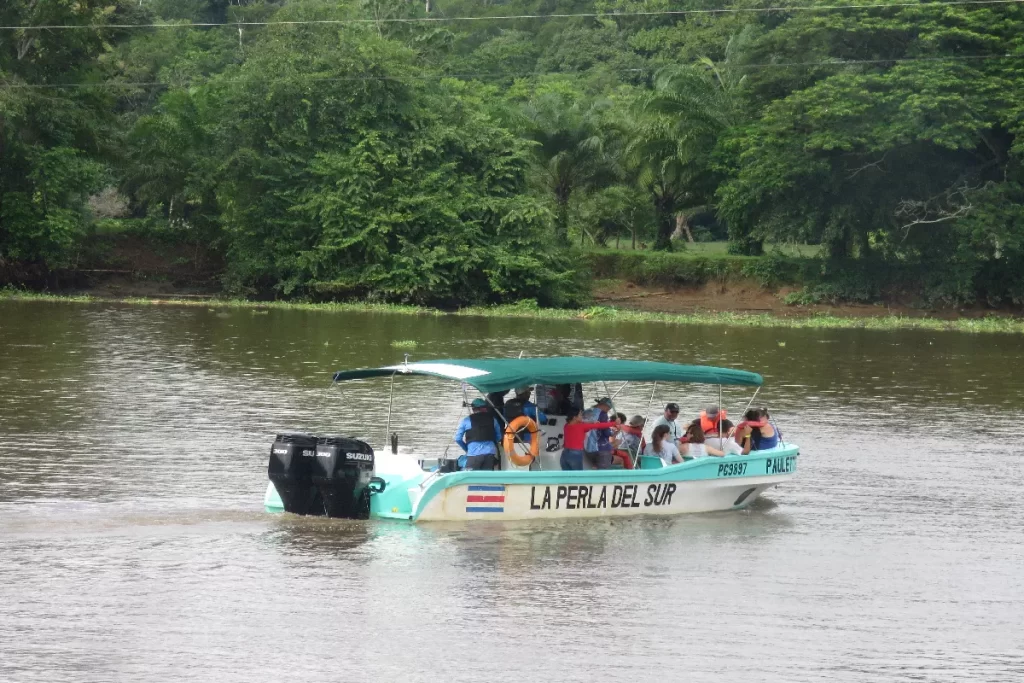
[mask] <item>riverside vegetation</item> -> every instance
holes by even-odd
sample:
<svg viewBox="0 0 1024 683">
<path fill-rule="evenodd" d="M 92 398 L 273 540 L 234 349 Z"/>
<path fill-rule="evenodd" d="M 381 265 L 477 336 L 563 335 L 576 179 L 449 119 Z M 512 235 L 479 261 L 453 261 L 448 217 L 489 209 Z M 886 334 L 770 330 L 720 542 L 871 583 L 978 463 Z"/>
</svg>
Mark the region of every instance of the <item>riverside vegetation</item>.
<svg viewBox="0 0 1024 683">
<path fill-rule="evenodd" d="M 0 203 L 0 279 L 28 283 L 104 264 L 104 251 L 121 238 L 171 252 L 199 277 L 213 277 L 229 296 L 362 301 L 455 307 L 527 301 L 562 308 L 585 304 L 592 277 L 620 277 L 642 283 L 692 284 L 737 277 L 802 286 L 791 301 L 873 301 L 903 293 L 930 304 L 1024 305 L 1024 116 L 1024 8 L 1017 3 L 872 3 L 843 8 L 830 1 L 543 0 L 409 2 L 294 0 L 7 0 L 0 9 Z M 703 256 L 686 251 L 689 240 L 728 240 L 730 254 Z M 765 244 L 816 244 L 816 256 L 765 252 Z M 654 250 L 600 249 L 622 240 Z"/>
<path fill-rule="evenodd" d="M 601 323 L 650 323 L 770 328 L 816 329 L 859 329 L 882 330 L 910 329 L 978 333 L 1001 333 L 1024 334 L 1024 319 L 1003 316 L 944 320 L 926 317 L 906 317 L 895 315 L 876 317 L 855 318 L 825 314 L 795 317 L 729 312 L 699 312 L 682 314 L 627 310 L 601 306 L 574 309 L 542 308 L 533 300 L 522 300 L 514 304 L 486 306 L 466 306 L 452 312 L 444 312 L 434 308 L 403 304 L 335 302 L 255 301 L 244 299 L 222 299 L 136 298 L 129 297 L 112 300 L 116 303 L 144 306 L 177 306 L 210 309 L 248 309 L 254 314 L 266 313 L 270 310 L 293 310 L 421 316 L 454 316 L 512 318 Z M 83 295 L 57 295 L 24 291 L 9 287 L 0 290 L 0 301 L 34 301 L 48 303 L 83 304 L 111 303 L 112 299 Z M 415 340 L 404 339 L 391 341 L 392 348 L 412 351 L 419 343 Z"/>
</svg>

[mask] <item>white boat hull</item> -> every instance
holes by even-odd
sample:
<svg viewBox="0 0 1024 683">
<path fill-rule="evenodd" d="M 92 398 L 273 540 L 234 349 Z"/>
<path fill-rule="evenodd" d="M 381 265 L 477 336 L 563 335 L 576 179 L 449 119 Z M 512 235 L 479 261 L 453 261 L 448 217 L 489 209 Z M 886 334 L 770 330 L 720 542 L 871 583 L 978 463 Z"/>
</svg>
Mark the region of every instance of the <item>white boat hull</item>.
<svg viewBox="0 0 1024 683">
<path fill-rule="evenodd" d="M 416 522 L 598 518 L 603 517 L 658 516 L 743 509 L 767 490 L 795 477 L 799 451 L 793 444 L 744 456 L 708 457 L 669 467 L 644 468 L 633 470 L 545 471 L 513 470 L 453 472 L 445 474 L 423 472 L 412 455 L 383 453 L 375 460 L 376 475 L 386 481 L 386 488 L 370 498 L 370 516 Z M 284 511 L 279 495 L 271 483 L 265 498 L 265 508 L 273 512 Z"/>
<path fill-rule="evenodd" d="M 492 490 L 484 491 L 473 485 L 451 487 L 431 500 L 419 514 L 418 521 L 507 520 L 570 518 L 617 517 L 644 515 L 658 516 L 740 509 L 747 506 L 765 491 L 789 479 L 791 474 L 737 480 L 670 481 L 646 484 L 630 483 L 617 484 L 513 485 L 491 485 Z"/>
</svg>

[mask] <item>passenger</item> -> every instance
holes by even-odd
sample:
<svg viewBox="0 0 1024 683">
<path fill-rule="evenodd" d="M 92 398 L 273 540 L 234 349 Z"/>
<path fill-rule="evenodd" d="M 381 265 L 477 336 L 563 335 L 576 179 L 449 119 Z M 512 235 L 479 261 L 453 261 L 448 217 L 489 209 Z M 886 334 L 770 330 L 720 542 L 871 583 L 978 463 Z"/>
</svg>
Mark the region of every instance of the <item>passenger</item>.
<svg viewBox="0 0 1024 683">
<path fill-rule="evenodd" d="M 584 442 L 584 456 L 586 461 L 592 464 L 596 455 L 599 445 L 599 432 L 596 430 L 590 430 L 586 432 Z M 589 424 L 598 422 L 599 411 L 595 409 L 587 409 L 582 412 L 582 422 Z"/>
<path fill-rule="evenodd" d="M 700 413 L 699 417 L 700 425 L 705 435 L 709 437 L 713 435 L 718 438 L 720 430 L 723 437 L 727 432 L 722 427 L 721 420 L 725 419 L 727 415 L 726 411 L 721 409 L 718 405 L 710 405 Z"/>
<path fill-rule="evenodd" d="M 646 424 L 646 419 L 639 415 L 634 415 L 622 429 L 623 439 L 629 446 L 630 452 L 636 454 L 642 450 L 644 445 L 643 431 Z"/>
<path fill-rule="evenodd" d="M 726 418 L 722 418 L 720 422 L 721 430 L 721 437 L 716 428 L 714 432 L 704 432 L 706 446 L 720 450 L 727 454 L 730 452 L 728 445 L 732 438 L 732 433 L 734 430 L 734 424 Z M 690 424 L 699 426 L 703 429 L 700 418 L 697 418 Z"/>
<path fill-rule="evenodd" d="M 564 429 L 564 448 L 561 455 L 560 462 L 561 470 L 583 470 L 585 438 L 596 429 L 607 428 L 614 426 L 612 422 L 601 423 L 594 421 L 594 411 L 586 411 L 586 415 L 582 412 L 578 412 L 570 417 Z M 590 418 L 585 422 L 583 418 Z"/>
<path fill-rule="evenodd" d="M 740 426 L 744 427 L 743 432 L 750 438 L 749 450 L 768 450 L 776 447 L 779 442 L 779 436 L 770 421 L 767 409 L 750 409 L 744 415 L 744 421 Z"/>
<path fill-rule="evenodd" d="M 555 386 L 555 399 L 559 408 L 555 414 L 569 416 L 582 412 L 583 408 L 582 391 L 582 384 L 561 384 Z"/>
<path fill-rule="evenodd" d="M 728 419 L 723 419 L 721 422 L 723 432 L 723 436 L 720 440 L 716 437 L 706 437 L 705 441 L 707 446 L 716 448 L 722 451 L 727 455 L 736 455 L 744 453 L 742 447 L 736 440 L 736 429 L 734 424 Z"/>
<path fill-rule="evenodd" d="M 615 439 L 615 457 L 621 460 L 624 469 L 634 469 L 634 458 L 638 457 L 642 448 L 643 430 L 645 419 L 640 416 L 635 416 L 627 421 L 622 413 L 617 413 L 617 419 L 620 425 L 620 430 Z"/>
<path fill-rule="evenodd" d="M 652 428 L 656 429 L 660 426 L 668 426 L 670 436 L 673 442 L 679 441 L 683 436 L 683 432 L 676 421 L 679 414 L 679 408 L 678 404 L 671 402 L 666 405 L 664 414 L 655 421 Z"/>
<path fill-rule="evenodd" d="M 537 384 L 536 389 L 537 393 L 535 399 L 539 410 L 550 416 L 557 415 L 563 415 L 561 409 L 560 392 L 557 385 L 551 385 Z"/>
<path fill-rule="evenodd" d="M 531 390 L 529 386 L 515 388 L 515 398 L 505 402 L 504 416 L 507 423 L 511 422 L 522 415 L 526 415 L 539 426 L 547 423 L 548 417 L 530 400 Z M 517 434 L 517 438 L 528 445 L 532 439 L 528 430 L 522 428 Z"/>
<path fill-rule="evenodd" d="M 611 468 L 613 463 L 613 447 L 611 442 L 612 428 L 601 428 L 588 435 L 588 439 L 593 439 L 593 450 L 585 447 L 585 457 L 594 469 L 602 470 Z M 599 423 L 610 423 L 608 412 L 612 407 L 612 402 L 610 398 L 604 397 L 596 401 L 593 410 L 601 411 L 595 416 L 595 421 Z M 590 446 L 589 442 L 585 446 Z"/>
<path fill-rule="evenodd" d="M 494 419 L 488 411 L 489 406 L 486 400 L 479 398 L 471 402 L 471 413 L 460 422 L 454 438 L 455 442 L 466 454 L 465 470 L 494 470 L 497 463 L 497 444 L 501 441 L 502 431 L 498 421 Z"/>
<path fill-rule="evenodd" d="M 716 448 L 710 447 L 705 443 L 705 435 L 699 420 L 696 420 L 687 427 L 685 443 L 684 441 L 680 450 L 685 459 L 692 459 L 710 456 L 715 456 L 720 457 L 724 455 L 723 451 Z"/>
<path fill-rule="evenodd" d="M 678 448 L 676 445 L 676 440 L 672 438 L 669 426 L 665 424 L 659 424 L 654 428 L 651 441 L 644 450 L 643 455 L 650 456 L 660 457 L 666 466 L 682 462 L 682 459 Z"/>
<path fill-rule="evenodd" d="M 505 419 L 510 422 L 523 415 L 527 415 L 538 425 L 546 424 L 548 419 L 546 414 L 542 412 L 530 399 L 531 393 L 531 388 L 527 386 L 515 388 L 515 398 L 505 402 L 504 411 Z"/>
<path fill-rule="evenodd" d="M 612 436 L 610 440 L 612 448 L 612 467 L 618 466 L 624 469 L 632 469 L 632 461 L 621 447 L 622 429 L 628 419 L 623 413 L 617 412 L 609 417 L 615 424 L 616 431 Z"/>
<path fill-rule="evenodd" d="M 749 454 L 752 449 L 752 429 L 745 421 L 741 421 L 733 430 L 733 438 L 740 446 L 740 454 L 744 455 Z"/>
<path fill-rule="evenodd" d="M 498 420 L 500 425 L 504 413 L 505 397 L 507 390 L 505 391 L 493 392 L 486 394 L 486 398 L 488 405 L 488 411 L 494 419 Z"/>
</svg>

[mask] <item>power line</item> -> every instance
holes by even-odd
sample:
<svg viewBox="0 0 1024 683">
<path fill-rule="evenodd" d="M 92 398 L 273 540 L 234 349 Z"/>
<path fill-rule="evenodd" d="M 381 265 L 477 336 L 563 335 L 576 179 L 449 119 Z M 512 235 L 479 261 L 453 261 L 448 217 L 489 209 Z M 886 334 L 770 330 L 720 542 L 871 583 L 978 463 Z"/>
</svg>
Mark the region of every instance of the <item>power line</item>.
<svg viewBox="0 0 1024 683">
<path fill-rule="evenodd" d="M 580 18 L 620 18 L 662 16 L 712 15 L 756 13 L 815 12 L 904 8 L 922 8 L 958 6 L 982 6 L 1023 4 L 1024 0 L 946 0 L 934 2 L 909 2 L 806 6 L 786 6 L 680 10 L 661 10 L 609 13 L 596 12 L 582 13 L 506 15 L 502 16 L 422 17 L 372 19 L 365 18 L 341 19 L 262 21 L 124 24 L 35 25 L 29 26 L 0 26 L 0 30 L 15 31 L 21 30 L 132 29 L 180 29 L 230 27 L 239 28 L 254 27 L 316 25 L 447 23 L 466 22 L 532 20 Z"/>
<path fill-rule="evenodd" d="M 548 71 L 515 73 L 493 72 L 390 76 L 309 76 L 298 74 L 292 76 L 266 79 L 262 82 L 276 82 L 297 80 L 320 82 L 352 82 L 379 81 L 383 82 L 426 81 L 449 79 L 470 80 L 491 79 L 524 78 L 552 75 L 576 76 L 590 73 L 586 71 L 570 71 L 566 72 Z M 776 62 L 730 65 L 726 68 L 742 70 L 765 70 L 801 67 L 843 67 L 857 65 L 951 62 L 972 62 L 994 60 L 1024 60 L 1024 53 L 999 55 L 965 55 L 941 57 L 920 57 L 877 59 L 838 60 L 807 62 Z M 110 88 L 115 89 L 157 87 L 188 87 L 210 82 L 216 79 L 218 83 L 231 83 L 250 82 L 247 78 L 221 78 L 214 77 L 179 83 L 171 83 L 159 81 L 133 82 L 58 83 L 52 84 L 0 83 L 0 89 L 15 89 Z M 654 73 L 657 67 L 640 68 L 608 69 L 617 73 Z"/>
</svg>

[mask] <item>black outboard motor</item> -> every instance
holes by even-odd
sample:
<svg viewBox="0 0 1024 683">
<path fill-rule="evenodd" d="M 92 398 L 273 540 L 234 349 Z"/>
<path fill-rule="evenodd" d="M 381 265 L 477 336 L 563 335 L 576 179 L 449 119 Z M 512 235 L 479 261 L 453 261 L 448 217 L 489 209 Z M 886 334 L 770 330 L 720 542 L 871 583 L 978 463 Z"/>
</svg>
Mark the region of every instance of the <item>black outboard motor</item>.
<svg viewBox="0 0 1024 683">
<path fill-rule="evenodd" d="M 368 519 L 370 511 L 370 484 L 374 467 L 374 451 L 369 445 L 361 441 L 345 437 L 325 437 L 318 440 L 316 447 L 316 456 L 312 472 L 312 482 L 318 489 L 327 517 L 338 518 Z"/>
<path fill-rule="evenodd" d="M 278 434 L 272 446 L 268 470 L 268 477 L 275 487 L 287 512 L 303 515 L 308 514 L 323 514 L 322 505 L 314 504 L 319 495 L 312 481 L 313 467 L 316 460 L 317 437 L 300 433 Z"/>
</svg>

